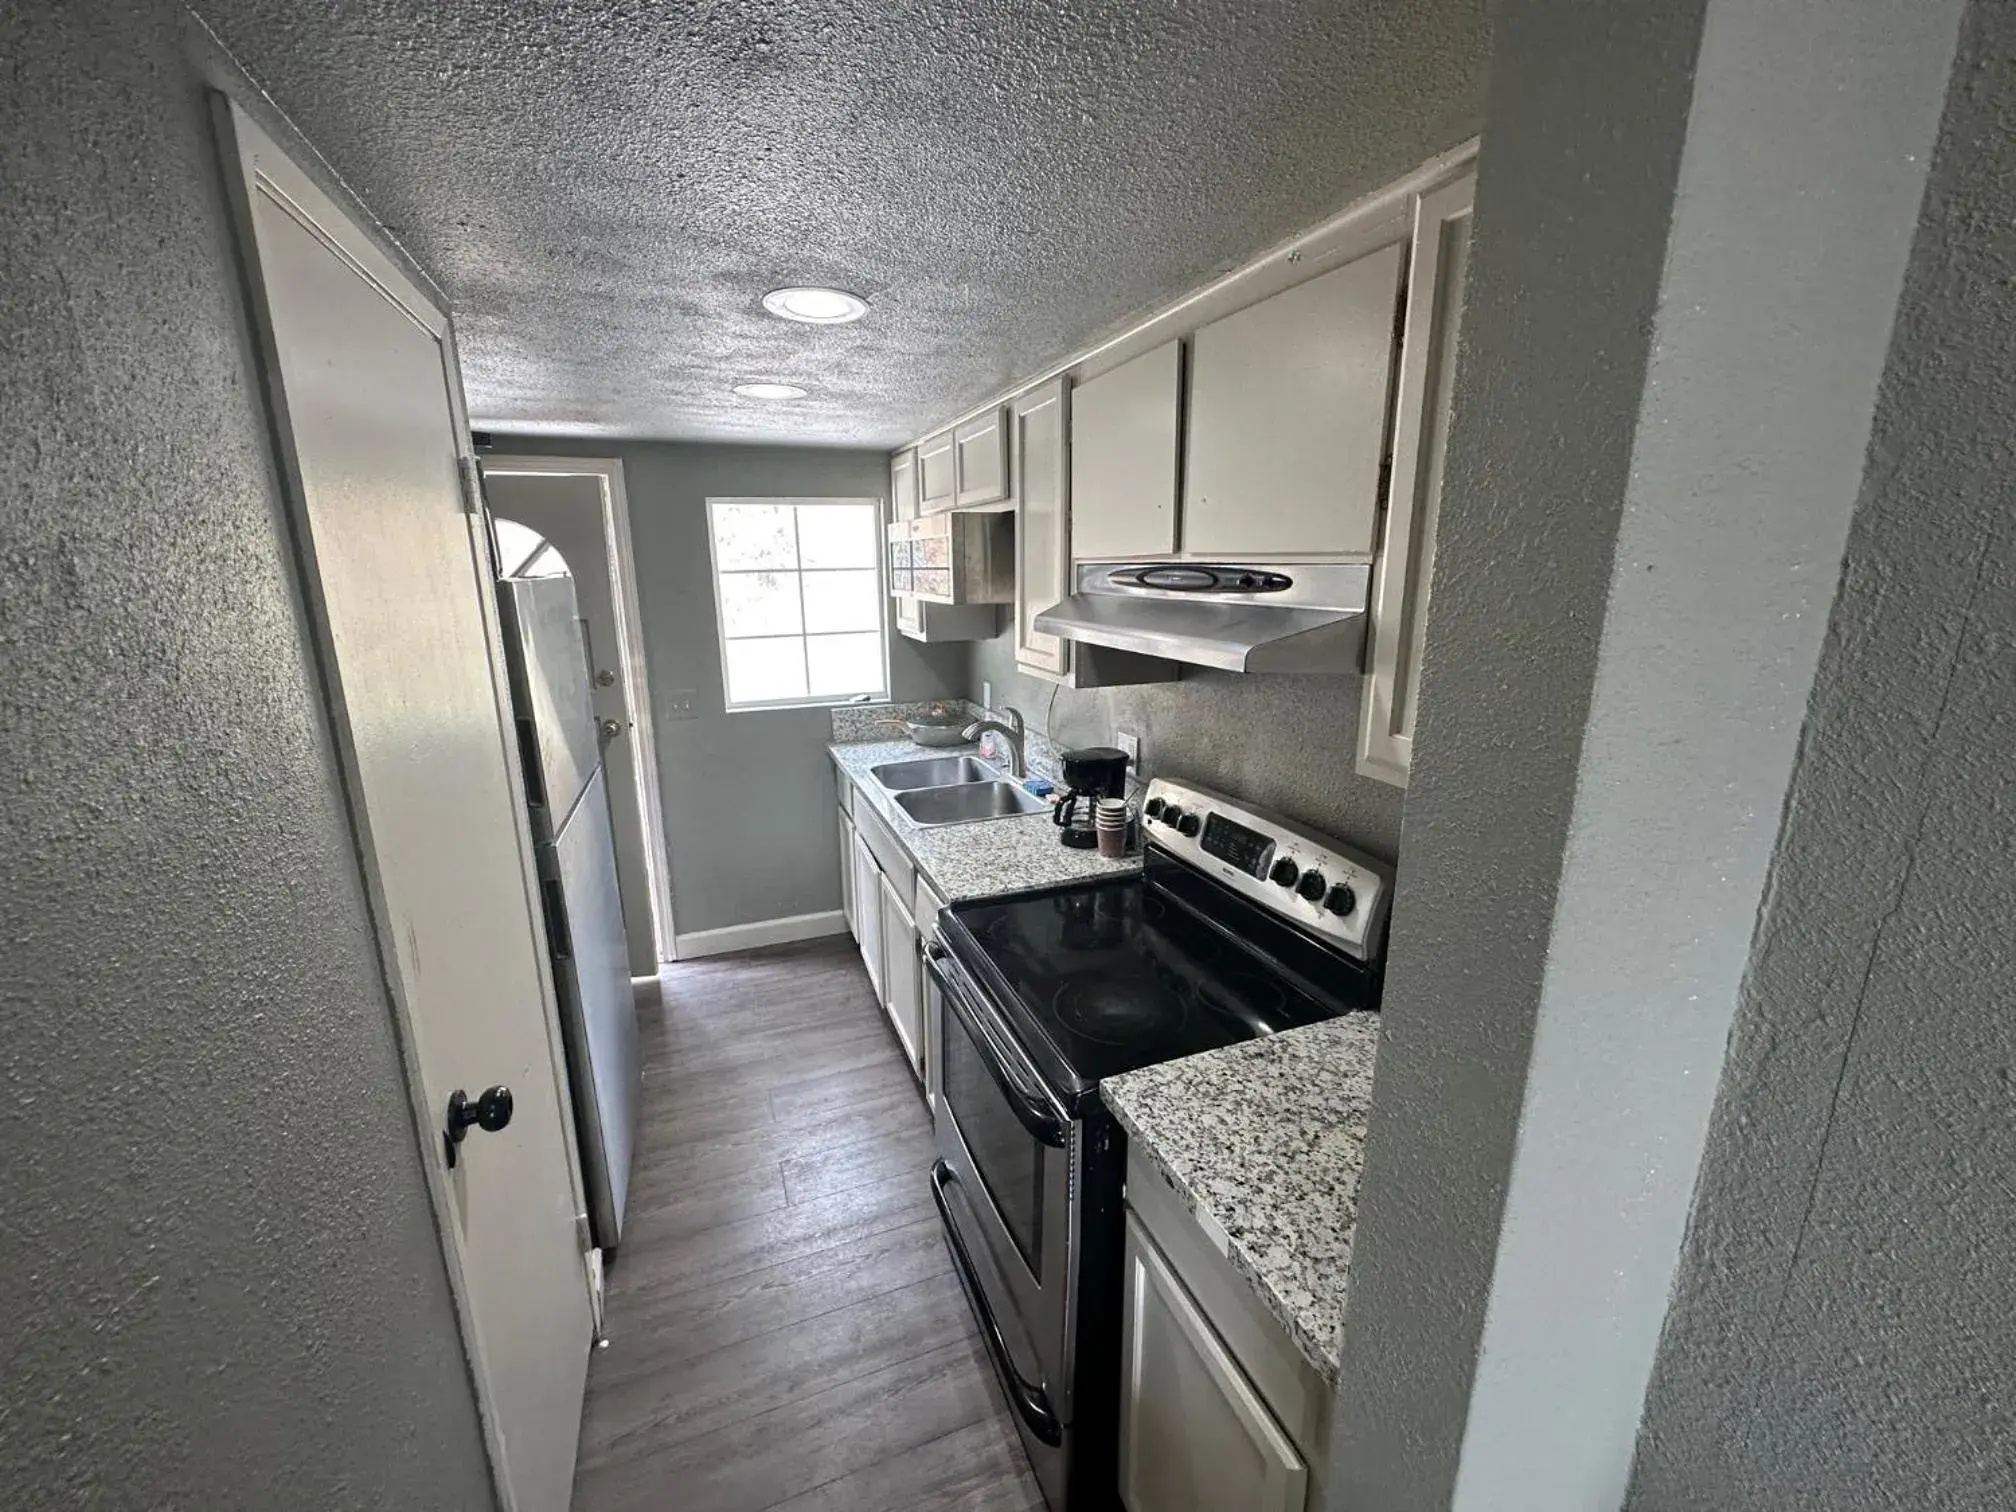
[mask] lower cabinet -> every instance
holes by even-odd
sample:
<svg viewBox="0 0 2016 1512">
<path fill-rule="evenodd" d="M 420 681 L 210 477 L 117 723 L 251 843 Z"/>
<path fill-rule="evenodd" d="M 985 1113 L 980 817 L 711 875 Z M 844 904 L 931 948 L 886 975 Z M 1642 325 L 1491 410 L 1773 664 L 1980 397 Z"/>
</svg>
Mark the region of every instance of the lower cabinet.
<svg viewBox="0 0 2016 1512">
<path fill-rule="evenodd" d="M 854 933 L 871 983 L 878 1001 L 885 1001 L 883 947 L 883 911 L 880 905 L 882 878 L 873 854 L 857 830 L 853 836 L 852 896 Z"/>
<path fill-rule="evenodd" d="M 1135 1215 L 1129 1212 L 1126 1233 L 1120 1464 L 1120 1492 L 1128 1512 L 1303 1512 L 1310 1478 L 1306 1464 Z"/>
<path fill-rule="evenodd" d="M 878 871 L 880 928 L 883 951 L 881 1000 L 915 1073 L 922 1078 L 925 1040 L 923 1031 L 924 1003 L 921 976 L 921 959 L 915 923 L 909 904 L 894 885 Z"/>
<path fill-rule="evenodd" d="M 841 911 L 849 933 L 858 936 L 854 906 L 855 834 L 852 822 L 845 808 L 836 811 L 839 837 Z"/>
</svg>

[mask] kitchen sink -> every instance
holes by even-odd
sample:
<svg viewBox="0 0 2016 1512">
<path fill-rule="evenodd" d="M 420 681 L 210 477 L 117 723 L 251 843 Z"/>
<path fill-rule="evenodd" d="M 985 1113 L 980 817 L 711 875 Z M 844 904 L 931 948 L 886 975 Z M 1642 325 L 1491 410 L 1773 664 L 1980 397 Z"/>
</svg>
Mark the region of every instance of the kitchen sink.
<svg viewBox="0 0 2016 1512">
<path fill-rule="evenodd" d="M 999 780 L 976 780 L 957 785 L 930 787 L 896 792 L 895 802 L 913 821 L 924 827 L 1033 814 L 1046 809 L 1046 803 L 1013 783 Z"/>
<path fill-rule="evenodd" d="M 871 774 L 884 789 L 894 792 L 966 784 L 998 782 L 1002 776 L 996 768 L 970 754 L 888 763 L 871 768 Z"/>
</svg>

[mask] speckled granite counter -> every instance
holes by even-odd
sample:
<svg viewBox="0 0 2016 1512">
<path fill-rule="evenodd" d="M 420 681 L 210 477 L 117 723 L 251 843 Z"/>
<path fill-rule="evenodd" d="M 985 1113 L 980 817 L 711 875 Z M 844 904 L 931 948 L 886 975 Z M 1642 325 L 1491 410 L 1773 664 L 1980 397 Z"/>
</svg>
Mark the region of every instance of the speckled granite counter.
<svg viewBox="0 0 2016 1512">
<path fill-rule="evenodd" d="M 1101 1096 L 1128 1133 L 1132 1146 L 1169 1179 L 1177 1194 L 1322 1376 L 1334 1384 L 1338 1375 L 1341 1330 L 1378 1030 L 1376 1015 L 1356 1014 L 1132 1072 L 1101 1083 Z"/>
<path fill-rule="evenodd" d="M 928 827 L 914 823 L 869 774 L 871 767 L 888 762 L 974 752 L 975 747 L 926 748 L 906 739 L 829 744 L 828 749 L 839 770 L 854 781 L 859 801 L 869 802 L 924 872 L 936 891 L 949 902 L 1027 890 L 1093 877 L 1126 873 L 1140 868 L 1139 859 L 1107 860 L 1093 850 L 1071 849 L 1059 844 L 1058 833 L 1048 813 Z"/>
</svg>

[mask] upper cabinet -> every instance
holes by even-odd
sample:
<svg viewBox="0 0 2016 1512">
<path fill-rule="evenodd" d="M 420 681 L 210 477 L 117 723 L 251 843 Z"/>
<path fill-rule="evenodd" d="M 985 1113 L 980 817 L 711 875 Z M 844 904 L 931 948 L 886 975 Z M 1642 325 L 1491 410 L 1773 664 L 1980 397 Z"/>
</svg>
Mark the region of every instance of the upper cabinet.
<svg viewBox="0 0 2016 1512">
<path fill-rule="evenodd" d="M 921 443 L 916 450 L 918 514 L 934 514 L 957 506 L 957 477 L 954 433 L 948 430 Z"/>
<path fill-rule="evenodd" d="M 1074 388 L 1071 404 L 1070 445 L 1070 554 L 1077 559 L 1126 559 L 1170 554 L 1176 550 L 1178 456 L 1182 369 L 1181 343 L 1172 340 Z"/>
<path fill-rule="evenodd" d="M 1192 339 L 1188 441 L 1181 543 L 1186 554 L 1228 558 L 1306 555 L 1371 557 L 1377 546 L 1381 485 L 1404 247 L 1395 242 L 1199 329 Z"/>
<path fill-rule="evenodd" d="M 891 521 L 898 522 L 912 520 L 918 516 L 917 457 L 916 449 L 905 449 L 892 454 L 890 465 Z"/>
<path fill-rule="evenodd" d="M 1015 646 L 1018 665 L 1060 675 L 1070 672 L 1070 645 L 1062 639 L 1033 630 L 1034 617 L 1063 598 L 1069 591 L 1071 556 L 1066 419 L 1067 393 L 1063 379 L 1054 379 L 1013 400 L 1008 407 L 1011 446 L 1019 485 L 1015 523 Z"/>
<path fill-rule="evenodd" d="M 992 504 L 1008 498 L 1010 490 L 1010 465 L 1005 406 L 999 406 L 961 424 L 954 430 L 955 506 L 962 508 Z"/>
<path fill-rule="evenodd" d="M 1456 359 L 1459 322 L 1468 261 L 1475 174 L 1462 178 L 1417 197 L 1395 406 L 1388 517 L 1374 576 L 1357 750 L 1358 771 L 1404 786 L 1409 769 Z"/>
</svg>

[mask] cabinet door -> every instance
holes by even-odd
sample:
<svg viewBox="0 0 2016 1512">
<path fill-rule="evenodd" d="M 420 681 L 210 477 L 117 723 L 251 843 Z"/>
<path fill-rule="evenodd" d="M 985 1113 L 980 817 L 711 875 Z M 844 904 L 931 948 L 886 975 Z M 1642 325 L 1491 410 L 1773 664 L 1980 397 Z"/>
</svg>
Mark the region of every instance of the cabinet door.
<svg viewBox="0 0 2016 1512">
<path fill-rule="evenodd" d="M 891 521 L 906 521 L 916 518 L 918 511 L 917 453 L 915 449 L 906 449 L 892 454 L 890 466 L 891 510 Z"/>
<path fill-rule="evenodd" d="M 954 433 L 954 451 L 957 505 L 963 507 L 993 503 L 1009 497 L 1010 461 L 1004 422 L 1004 408 L 998 408 L 958 426 Z"/>
<path fill-rule="evenodd" d="M 929 515 L 954 508 L 957 503 L 957 469 L 953 432 L 947 431 L 924 442 L 916 450 L 916 469 L 919 515 Z"/>
<path fill-rule="evenodd" d="M 1404 245 L 1394 243 L 1200 329 L 1193 338 L 1182 546 L 1187 554 L 1233 559 L 1296 553 L 1370 557 L 1375 549 Z"/>
<path fill-rule="evenodd" d="M 855 846 L 853 824 L 843 808 L 837 812 L 840 853 L 840 876 L 842 913 L 850 933 L 858 934 L 855 923 L 854 890 Z"/>
<path fill-rule="evenodd" d="M 1055 379 L 1009 404 L 1011 448 L 1018 485 L 1015 530 L 1015 646 L 1017 663 L 1060 675 L 1070 671 L 1071 646 L 1063 639 L 1033 630 L 1034 617 L 1067 596 L 1071 568 L 1066 417 L 1067 395 L 1063 379 Z"/>
<path fill-rule="evenodd" d="M 1474 174 L 1417 198 L 1394 426 L 1394 446 L 1384 538 L 1374 573 L 1356 764 L 1360 773 L 1404 786 L 1408 774 L 1440 500 L 1461 306 L 1467 270 Z"/>
<path fill-rule="evenodd" d="M 1120 1487 L 1127 1512 L 1303 1512 L 1307 1490 L 1307 1468 L 1131 1212 L 1126 1229 Z"/>
<path fill-rule="evenodd" d="M 854 929 L 865 967 L 878 1004 L 886 1001 L 883 979 L 882 911 L 879 905 L 882 875 L 866 843 L 857 831 L 853 838 L 854 876 Z"/>
<path fill-rule="evenodd" d="M 1182 347 L 1174 340 L 1073 388 L 1070 421 L 1070 554 L 1077 559 L 1121 559 L 1172 554 L 1176 547 L 1177 474 Z"/>
<path fill-rule="evenodd" d="M 915 1074 L 923 1075 L 922 993 L 920 958 L 914 920 L 908 904 L 884 876 L 880 882 L 880 896 L 884 998 L 885 1008 Z"/>
</svg>

